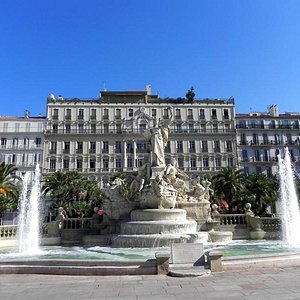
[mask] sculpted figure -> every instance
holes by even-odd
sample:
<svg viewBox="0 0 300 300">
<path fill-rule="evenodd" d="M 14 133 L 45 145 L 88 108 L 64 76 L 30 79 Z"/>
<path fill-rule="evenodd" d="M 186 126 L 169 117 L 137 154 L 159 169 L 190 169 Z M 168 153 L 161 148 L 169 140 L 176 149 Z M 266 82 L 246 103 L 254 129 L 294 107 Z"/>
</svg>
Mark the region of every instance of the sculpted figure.
<svg viewBox="0 0 300 300">
<path fill-rule="evenodd" d="M 177 167 L 177 162 L 175 158 L 172 158 L 171 163 L 166 167 L 165 176 L 169 183 L 182 194 L 186 193 L 188 190 L 188 188 L 186 184 L 184 179 L 188 179 L 188 175 L 182 171 Z"/>
<path fill-rule="evenodd" d="M 167 121 L 166 119 L 163 125 L 159 125 L 159 120 L 155 119 L 154 122 L 154 126 L 148 130 L 145 130 L 144 135 L 146 139 L 150 142 L 151 150 L 151 154 L 152 166 L 161 166 L 165 167 L 165 164 L 164 149 L 168 141 L 168 137 L 169 125 L 171 121 L 172 115 L 171 108 L 169 108 L 170 110 L 170 117 Z"/>
</svg>

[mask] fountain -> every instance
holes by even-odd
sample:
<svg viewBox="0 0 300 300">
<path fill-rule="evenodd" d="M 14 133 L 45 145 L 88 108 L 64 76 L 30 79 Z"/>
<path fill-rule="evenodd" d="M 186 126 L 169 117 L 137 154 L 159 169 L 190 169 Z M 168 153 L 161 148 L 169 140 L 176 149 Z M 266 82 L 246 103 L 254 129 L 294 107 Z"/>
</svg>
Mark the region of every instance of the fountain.
<svg viewBox="0 0 300 300">
<path fill-rule="evenodd" d="M 300 216 L 299 205 L 296 191 L 294 182 L 294 178 L 291 161 L 290 154 L 287 146 L 284 151 L 284 157 L 282 158 L 278 155 L 279 168 L 280 184 L 280 201 L 279 210 L 281 218 L 282 230 L 282 240 L 289 246 L 300 246 Z"/>
<path fill-rule="evenodd" d="M 23 178 L 22 190 L 19 202 L 19 210 L 18 231 L 17 238 L 18 252 L 25 255 L 29 255 L 36 254 L 40 252 L 39 243 L 40 237 L 39 239 L 40 218 L 39 213 L 40 187 L 40 180 L 41 176 L 39 164 L 37 164 L 34 175 L 30 172 L 26 172 Z"/>
</svg>

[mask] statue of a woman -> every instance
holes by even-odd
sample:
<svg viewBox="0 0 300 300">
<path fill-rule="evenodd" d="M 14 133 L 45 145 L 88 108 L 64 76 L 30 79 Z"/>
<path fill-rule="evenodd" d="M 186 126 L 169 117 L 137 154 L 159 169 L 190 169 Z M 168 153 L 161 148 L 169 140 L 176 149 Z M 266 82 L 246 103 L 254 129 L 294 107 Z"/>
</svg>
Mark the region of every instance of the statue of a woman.
<svg viewBox="0 0 300 300">
<path fill-rule="evenodd" d="M 165 164 L 164 149 L 168 141 L 168 136 L 169 126 L 172 116 L 171 108 L 169 108 L 170 110 L 170 115 L 169 119 L 165 120 L 164 124 L 162 125 L 159 124 L 159 120 L 155 119 L 154 122 L 154 126 L 148 130 L 144 130 L 144 135 L 146 139 L 150 141 L 151 149 L 151 154 L 152 166 L 160 166 L 165 167 Z"/>
</svg>

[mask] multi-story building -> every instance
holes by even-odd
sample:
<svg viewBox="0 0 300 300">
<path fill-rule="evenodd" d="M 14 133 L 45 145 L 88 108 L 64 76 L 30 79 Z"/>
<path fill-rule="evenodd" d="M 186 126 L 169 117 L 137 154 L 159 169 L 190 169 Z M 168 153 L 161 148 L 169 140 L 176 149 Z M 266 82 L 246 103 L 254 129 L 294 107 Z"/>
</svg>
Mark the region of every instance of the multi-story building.
<svg viewBox="0 0 300 300">
<path fill-rule="evenodd" d="M 191 177 L 217 172 L 223 166 L 237 165 L 237 151 L 235 125 L 235 115 L 234 100 L 207 99 L 188 102 L 182 99 L 161 99 L 156 95 L 151 95 L 151 87 L 147 86 L 146 91 L 134 91 L 120 92 L 102 91 L 98 99 L 65 99 L 61 96 L 56 99 L 51 95 L 47 102 L 47 120 L 44 173 L 71 170 L 77 171 L 102 183 L 106 183 L 113 172 L 130 172 L 135 171 L 146 162 L 150 160 L 150 154 L 148 150 L 148 143 L 142 132 L 153 126 L 154 120 L 158 120 L 161 124 L 166 120 L 171 119 L 168 142 L 164 152 L 167 165 L 174 156 L 177 160 L 179 167 Z"/>
<path fill-rule="evenodd" d="M 46 118 L 41 116 L 35 117 L 30 117 L 29 112 L 25 111 L 25 117 L 8 117 L 0 116 L 0 162 L 3 162 L 13 164 L 18 168 L 17 175 L 21 175 L 27 171 L 34 171 L 37 163 L 39 163 L 42 167 L 43 159 L 44 135 L 44 131 L 46 123 Z"/>
<path fill-rule="evenodd" d="M 247 174 L 256 173 L 265 173 L 268 177 L 276 174 L 278 169 L 277 164 L 277 155 L 283 152 L 284 147 L 288 147 L 293 161 L 295 162 L 296 169 L 300 170 L 300 113 L 289 113 L 279 114 L 278 107 L 275 105 L 271 105 L 267 113 L 250 112 L 249 114 L 237 114 L 236 116 L 237 136 L 239 163 Z"/>
</svg>

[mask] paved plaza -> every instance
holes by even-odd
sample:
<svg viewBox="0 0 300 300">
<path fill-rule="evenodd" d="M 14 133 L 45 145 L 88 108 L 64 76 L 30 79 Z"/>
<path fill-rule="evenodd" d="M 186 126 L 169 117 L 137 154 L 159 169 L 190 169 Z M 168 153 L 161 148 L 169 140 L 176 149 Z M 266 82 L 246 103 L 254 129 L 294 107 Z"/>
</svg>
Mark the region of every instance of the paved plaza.
<svg viewBox="0 0 300 300">
<path fill-rule="evenodd" d="M 128 300 L 192 299 L 218 299 L 222 300 L 253 299 L 253 300 L 300 299 L 300 268 L 284 268 L 228 272 L 212 274 L 204 277 L 184 278 L 179 278 L 155 275 L 139 276 L 64 276 L 42 275 L 0 275 L 0 300 L 12 299 L 16 300 L 25 299 L 35 300 L 36 299 L 62 299 L 67 300 L 71 299 Z"/>
</svg>

